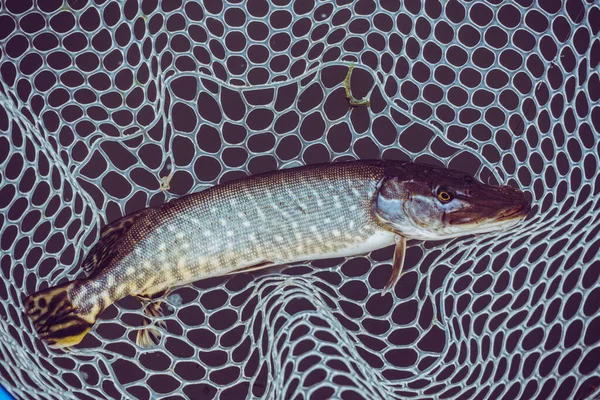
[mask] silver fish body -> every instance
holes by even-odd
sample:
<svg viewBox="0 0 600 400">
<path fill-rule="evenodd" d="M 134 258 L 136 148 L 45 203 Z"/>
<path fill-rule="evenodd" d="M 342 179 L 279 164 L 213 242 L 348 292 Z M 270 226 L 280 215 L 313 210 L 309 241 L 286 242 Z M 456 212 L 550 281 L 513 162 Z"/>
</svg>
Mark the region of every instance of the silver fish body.
<svg viewBox="0 0 600 400">
<path fill-rule="evenodd" d="M 138 219 L 126 233 L 119 244 L 118 254 L 101 271 L 82 283 L 72 296 L 75 306 L 88 310 L 100 300 L 110 303 L 129 294 L 160 291 L 167 288 L 261 264 L 281 264 L 304 260 L 346 256 L 364 253 L 393 244 L 394 233 L 381 227 L 371 215 L 371 200 L 384 171 L 383 166 L 358 163 L 353 165 L 333 164 L 326 166 L 293 169 L 258 176 L 217 186 L 198 193 L 186 196 L 150 210 Z"/>
</svg>

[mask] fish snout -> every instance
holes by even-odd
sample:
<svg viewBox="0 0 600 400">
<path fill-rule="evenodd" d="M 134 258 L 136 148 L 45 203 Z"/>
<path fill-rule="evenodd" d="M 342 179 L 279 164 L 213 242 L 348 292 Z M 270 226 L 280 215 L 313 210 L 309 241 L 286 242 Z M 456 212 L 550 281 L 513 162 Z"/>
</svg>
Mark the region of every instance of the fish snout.
<svg viewBox="0 0 600 400">
<path fill-rule="evenodd" d="M 501 214 L 500 219 L 510 219 L 518 217 L 526 217 L 531 209 L 531 205 L 529 203 L 525 203 L 512 207 L 505 211 Z"/>
<path fill-rule="evenodd" d="M 532 209 L 531 202 L 524 191 L 507 186 L 505 186 L 500 188 L 503 192 L 506 203 L 499 215 L 499 219 L 504 220 L 506 219 L 523 218 L 527 216 Z"/>
</svg>

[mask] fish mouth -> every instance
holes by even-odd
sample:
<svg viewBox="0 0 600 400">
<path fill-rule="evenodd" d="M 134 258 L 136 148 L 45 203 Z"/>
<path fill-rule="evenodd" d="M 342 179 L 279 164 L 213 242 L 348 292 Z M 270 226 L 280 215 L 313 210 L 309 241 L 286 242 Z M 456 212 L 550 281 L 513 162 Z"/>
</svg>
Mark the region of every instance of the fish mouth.
<svg viewBox="0 0 600 400">
<path fill-rule="evenodd" d="M 499 206 L 495 210 L 500 209 L 500 212 L 493 212 L 489 208 L 468 212 L 456 213 L 453 217 L 448 220 L 449 225 L 459 226 L 472 224 L 479 225 L 489 223 L 501 223 L 522 220 L 528 215 L 531 210 L 531 204 L 528 202 L 524 202 L 508 208 L 502 208 Z"/>
<path fill-rule="evenodd" d="M 531 209 L 531 204 L 527 202 L 513 207 L 508 209 L 501 213 L 497 219 L 497 221 L 506 221 L 525 218 L 529 213 Z"/>
</svg>

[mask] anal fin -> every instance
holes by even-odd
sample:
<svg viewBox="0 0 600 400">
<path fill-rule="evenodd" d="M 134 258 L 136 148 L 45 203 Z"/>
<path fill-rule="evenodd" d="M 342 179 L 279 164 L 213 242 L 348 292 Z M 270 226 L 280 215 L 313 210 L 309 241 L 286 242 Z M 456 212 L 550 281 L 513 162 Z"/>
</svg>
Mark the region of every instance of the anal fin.
<svg viewBox="0 0 600 400">
<path fill-rule="evenodd" d="M 155 300 L 167 295 L 169 291 L 168 289 L 155 292 L 147 292 L 141 293 L 135 296 L 145 305 L 144 312 L 145 316 L 143 317 L 142 324 L 142 328 L 137 333 L 136 340 L 136 344 L 141 347 L 147 348 L 155 346 L 159 344 L 162 334 L 158 328 L 166 330 L 167 328 L 166 322 L 160 318 L 164 316 L 161 305 L 163 302 Z"/>
<path fill-rule="evenodd" d="M 396 238 L 396 244 L 392 264 L 392 272 L 388 281 L 384 287 L 382 295 L 388 292 L 394 288 L 400 278 L 402 273 L 406 250 L 406 237 L 398 235 Z"/>
</svg>

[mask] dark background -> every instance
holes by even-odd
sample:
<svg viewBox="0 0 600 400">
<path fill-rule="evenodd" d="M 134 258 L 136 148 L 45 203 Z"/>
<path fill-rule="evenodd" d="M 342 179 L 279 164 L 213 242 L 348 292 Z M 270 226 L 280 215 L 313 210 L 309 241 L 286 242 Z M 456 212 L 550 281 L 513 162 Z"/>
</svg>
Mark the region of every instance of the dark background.
<svg viewBox="0 0 600 400">
<path fill-rule="evenodd" d="M 6 1 L 0 13 L 0 66 L 2 101 L 0 108 L 0 191 L 1 251 L 0 313 L 14 342 L 0 345 L 4 366 L 0 368 L 9 390 L 22 382 L 43 393 L 47 384 L 59 391 L 72 390 L 80 397 L 120 397 L 120 388 L 137 398 L 178 393 L 193 398 L 261 396 L 266 393 L 288 398 L 297 390 L 313 390 L 311 398 L 388 397 L 381 383 L 369 388 L 356 385 L 373 371 L 386 380 L 398 398 L 549 398 L 586 397 L 597 386 L 600 330 L 597 250 L 599 97 L 600 9 L 589 2 L 440 3 L 436 1 L 326 3 L 277 1 L 272 13 L 267 2 L 230 2 L 225 9 L 214 2 L 149 1 L 116 3 L 76 1 L 39 3 Z M 22 295 L 79 275 L 77 261 L 96 240 L 99 226 L 136 210 L 246 175 L 299 165 L 355 158 L 412 160 L 464 170 L 492 183 L 506 183 L 526 190 L 535 202 L 533 214 L 519 230 L 498 236 L 431 243 L 411 242 L 406 261 L 407 272 L 391 294 L 379 296 L 390 272 L 391 248 L 346 260 L 324 260 L 262 272 L 208 280 L 177 290 L 164 307 L 169 331 L 158 349 L 139 349 L 134 346 L 135 327 L 141 325 L 141 305 L 126 298 L 103 314 L 102 321 L 72 354 L 50 351 L 34 336 L 20 309 Z M 371 108 L 349 108 L 341 85 L 350 62 L 356 64 L 351 87 L 357 99 L 370 92 Z M 50 378 L 27 377 L 12 354 L 16 342 Z M 271 355 L 283 362 L 279 375 L 267 370 Z M 160 178 L 172 174 L 168 190 L 161 190 Z M 352 344 L 351 349 L 331 332 L 341 332 Z"/>
</svg>

